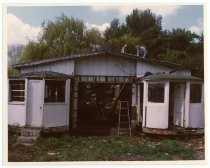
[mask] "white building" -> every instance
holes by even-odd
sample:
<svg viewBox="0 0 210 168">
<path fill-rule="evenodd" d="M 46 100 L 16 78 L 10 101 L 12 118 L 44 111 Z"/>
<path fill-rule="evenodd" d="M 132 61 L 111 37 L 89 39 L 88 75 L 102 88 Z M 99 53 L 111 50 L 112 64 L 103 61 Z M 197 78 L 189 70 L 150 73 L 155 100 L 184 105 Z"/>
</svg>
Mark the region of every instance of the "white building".
<svg viewBox="0 0 210 168">
<path fill-rule="evenodd" d="M 125 86 L 118 99 L 129 101 L 131 112 L 131 122 L 133 126 L 137 125 L 142 127 L 143 131 L 149 133 L 172 134 L 178 134 L 178 129 L 187 130 L 191 129 L 196 133 L 201 133 L 204 128 L 204 100 L 203 81 L 196 77 L 191 76 L 191 71 L 184 69 L 179 65 L 140 57 L 133 55 L 102 50 L 94 52 L 74 55 L 14 65 L 13 67 L 20 70 L 21 76 L 17 78 L 9 78 L 9 84 L 8 121 L 10 126 L 18 125 L 21 127 L 30 126 L 28 127 L 57 128 L 62 127 L 75 129 L 80 128 L 95 129 L 116 127 L 117 119 L 117 114 L 110 111 L 113 100 L 119 90 L 119 87 Z"/>
</svg>

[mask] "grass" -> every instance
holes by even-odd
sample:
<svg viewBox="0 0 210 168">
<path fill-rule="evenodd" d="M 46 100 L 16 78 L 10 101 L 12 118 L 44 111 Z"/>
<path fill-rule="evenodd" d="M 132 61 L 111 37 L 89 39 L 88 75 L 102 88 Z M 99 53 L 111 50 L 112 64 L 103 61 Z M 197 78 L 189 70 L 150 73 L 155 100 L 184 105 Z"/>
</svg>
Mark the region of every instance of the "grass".
<svg viewBox="0 0 210 168">
<path fill-rule="evenodd" d="M 39 138 L 36 144 L 37 149 L 34 154 L 35 156 L 35 161 L 98 161 L 115 160 L 119 160 L 120 156 L 125 155 L 125 157 L 133 156 L 135 160 L 176 160 L 177 158 L 180 160 L 192 160 L 194 159 L 192 150 L 180 144 L 174 140 L 170 140 L 168 139 L 164 140 L 160 140 L 159 143 L 153 144 L 153 145 L 145 143 L 146 144 L 141 144 L 136 141 L 134 141 L 130 138 L 121 136 L 111 137 L 80 137 L 64 136 L 66 137 L 56 138 L 52 137 L 48 138 Z"/>
</svg>

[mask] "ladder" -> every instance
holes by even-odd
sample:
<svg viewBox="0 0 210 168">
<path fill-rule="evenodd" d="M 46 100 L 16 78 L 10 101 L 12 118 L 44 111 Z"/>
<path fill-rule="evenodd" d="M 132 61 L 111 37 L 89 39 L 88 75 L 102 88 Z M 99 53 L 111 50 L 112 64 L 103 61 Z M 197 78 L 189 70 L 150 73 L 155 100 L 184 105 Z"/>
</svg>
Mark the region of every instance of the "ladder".
<svg viewBox="0 0 210 168">
<path fill-rule="evenodd" d="M 120 132 L 123 131 L 129 131 L 129 135 L 131 136 L 131 131 L 130 120 L 129 105 L 129 101 L 119 101 L 119 111 L 118 126 L 118 135 L 120 135 Z"/>
</svg>

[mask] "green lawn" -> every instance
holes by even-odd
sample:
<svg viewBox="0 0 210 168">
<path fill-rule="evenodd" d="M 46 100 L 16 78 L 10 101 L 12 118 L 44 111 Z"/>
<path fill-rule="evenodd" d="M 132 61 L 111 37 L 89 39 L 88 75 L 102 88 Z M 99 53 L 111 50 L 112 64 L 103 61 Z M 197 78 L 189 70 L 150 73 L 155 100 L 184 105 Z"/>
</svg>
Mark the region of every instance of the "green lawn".
<svg viewBox="0 0 210 168">
<path fill-rule="evenodd" d="M 52 137 L 48 138 L 39 138 L 36 144 L 36 151 L 34 151 L 35 161 L 94 161 L 131 160 L 147 161 L 148 160 L 192 160 L 194 159 L 192 150 L 182 145 L 175 140 L 171 140 L 167 139 L 161 140 L 154 142 L 149 138 L 144 141 L 144 143 L 138 141 L 138 137 L 134 138 L 126 137 L 122 136 L 94 137 L 81 137 L 63 136 L 65 137 L 57 138 Z"/>
</svg>

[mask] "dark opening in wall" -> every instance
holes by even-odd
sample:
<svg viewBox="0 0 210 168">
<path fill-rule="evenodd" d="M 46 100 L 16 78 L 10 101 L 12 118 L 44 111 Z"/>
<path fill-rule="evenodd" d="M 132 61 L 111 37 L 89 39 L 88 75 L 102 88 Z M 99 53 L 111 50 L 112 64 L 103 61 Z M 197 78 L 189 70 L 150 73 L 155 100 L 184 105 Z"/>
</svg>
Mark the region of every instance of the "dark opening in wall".
<svg viewBox="0 0 210 168">
<path fill-rule="evenodd" d="M 201 84 L 191 84 L 190 87 L 190 103 L 201 103 L 202 89 Z"/>
<path fill-rule="evenodd" d="M 65 102 L 65 89 L 66 81 L 52 80 L 46 80 L 45 83 L 45 102 Z"/>
</svg>

